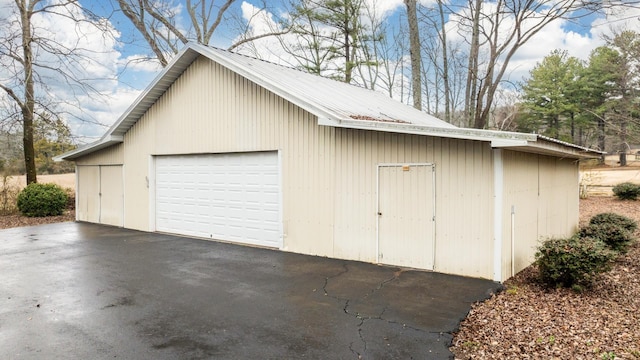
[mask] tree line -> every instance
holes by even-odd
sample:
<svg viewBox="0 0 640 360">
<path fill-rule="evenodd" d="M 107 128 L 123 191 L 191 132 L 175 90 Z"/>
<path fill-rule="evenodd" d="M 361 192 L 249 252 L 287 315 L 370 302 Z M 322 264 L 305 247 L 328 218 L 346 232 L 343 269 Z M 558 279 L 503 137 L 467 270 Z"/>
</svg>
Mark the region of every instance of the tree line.
<svg viewBox="0 0 640 360">
<path fill-rule="evenodd" d="M 514 123 L 516 130 L 527 132 L 538 132 L 547 136 L 584 146 L 600 149 L 619 152 L 621 165 L 626 165 L 626 154 L 633 144 L 640 144 L 638 130 L 640 123 L 639 93 L 640 89 L 640 34 L 626 29 L 606 39 L 606 45 L 597 48 L 592 51 L 587 61 L 582 61 L 572 56 L 566 51 L 555 50 L 534 67 L 522 87 L 522 102 Z"/>
<path fill-rule="evenodd" d="M 99 66 L 92 57 L 92 49 L 81 41 L 91 33 L 100 33 L 103 41 L 115 42 L 120 33 L 111 22 L 116 14 L 122 16 L 135 28 L 135 41 L 148 49 L 149 59 L 163 66 L 190 40 L 208 45 L 230 32 L 235 35 L 228 49 L 264 58 L 269 56 L 259 44 L 267 39 L 283 60 L 302 70 L 380 91 L 455 125 L 478 128 L 510 129 L 516 118 L 518 130 L 535 131 L 587 145 L 594 134 L 603 150 L 607 132 L 617 131 L 619 143 L 627 143 L 635 115 L 633 75 L 624 82 L 621 74 L 603 73 L 595 67 L 624 59 L 623 48 L 612 43 L 595 54 L 585 65 L 560 52 L 553 54 L 560 66 L 582 73 L 573 77 L 583 87 L 555 89 L 563 95 L 543 94 L 539 98 L 582 97 L 577 106 L 555 100 L 546 105 L 535 97 L 537 72 L 545 72 L 538 68 L 524 87 L 524 99 L 511 102 L 511 111 L 498 99 L 513 92 L 505 91 L 507 70 L 518 51 L 548 25 L 566 18 L 574 21 L 593 12 L 638 6 L 638 1 L 544 0 L 434 0 L 427 5 L 413 0 L 404 0 L 404 9 L 393 16 L 381 12 L 383 0 L 285 0 L 254 5 L 249 17 L 239 12 L 241 7 L 238 0 L 111 0 L 112 12 L 99 14 L 76 0 L 13 0 L 0 14 L 0 37 L 0 124 L 21 130 L 24 167 L 28 183 L 36 182 L 36 127 L 46 119 L 64 120 L 73 114 L 65 110 L 71 104 L 81 111 L 83 104 L 102 96 L 97 80 L 78 70 Z M 42 27 L 33 19 L 45 14 L 55 19 L 74 21 L 78 40 L 69 42 L 56 37 L 55 30 Z M 53 88 L 61 83 L 73 93 L 75 99 L 57 100 Z M 632 87 L 612 89 L 608 84 L 623 83 Z"/>
</svg>

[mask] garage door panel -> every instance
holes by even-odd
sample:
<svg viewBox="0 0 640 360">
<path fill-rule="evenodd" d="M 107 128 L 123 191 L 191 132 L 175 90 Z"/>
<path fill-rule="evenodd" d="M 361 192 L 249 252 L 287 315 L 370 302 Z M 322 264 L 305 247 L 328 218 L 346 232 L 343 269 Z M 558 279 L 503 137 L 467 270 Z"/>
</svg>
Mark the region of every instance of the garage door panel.
<svg viewBox="0 0 640 360">
<path fill-rule="evenodd" d="M 156 222 L 158 231 L 225 240 L 272 247 L 281 247 L 280 224 L 280 197 L 279 172 L 277 152 L 263 153 L 213 154 L 208 155 L 160 156 L 156 158 Z"/>
</svg>

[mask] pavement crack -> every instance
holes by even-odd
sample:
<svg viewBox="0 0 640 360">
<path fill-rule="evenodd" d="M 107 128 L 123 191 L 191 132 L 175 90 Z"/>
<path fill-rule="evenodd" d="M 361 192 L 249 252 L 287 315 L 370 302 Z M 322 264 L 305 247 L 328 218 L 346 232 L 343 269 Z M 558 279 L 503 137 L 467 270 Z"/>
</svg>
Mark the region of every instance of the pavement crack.
<svg viewBox="0 0 640 360">
<path fill-rule="evenodd" d="M 349 349 L 353 354 L 357 356 L 357 359 L 361 359 L 363 358 L 363 354 L 366 352 L 367 348 L 367 343 L 362 333 L 361 325 L 365 322 L 363 320 L 360 325 L 358 327 L 358 336 L 362 344 L 362 353 L 358 351 L 354 348 L 354 344 L 352 341 L 350 344 Z"/>
<path fill-rule="evenodd" d="M 362 298 L 365 299 L 380 290 L 384 288 L 385 285 L 399 278 L 401 275 L 405 270 L 400 268 L 401 269 L 396 270 L 390 278 L 386 279 L 381 282 L 373 289 Z"/>
<path fill-rule="evenodd" d="M 343 269 L 339 272 L 337 274 L 326 277 L 325 278 L 324 284 L 322 288 L 325 296 L 333 297 L 334 299 L 343 300 L 339 298 L 329 294 L 328 290 L 327 292 L 327 287 L 329 283 L 329 281 L 346 273 L 349 271 L 348 267 L 346 263 L 342 263 Z"/>
<path fill-rule="evenodd" d="M 385 321 L 390 324 L 399 325 L 401 325 L 403 329 L 409 329 L 418 332 L 425 333 L 438 334 L 442 335 L 444 333 L 442 332 L 438 332 L 430 331 L 409 325 L 392 320 L 387 320 L 381 317 L 380 320 Z"/>
<path fill-rule="evenodd" d="M 366 321 L 371 320 L 387 321 L 389 323 L 400 324 L 396 322 L 385 320 L 383 317 L 389 306 L 385 306 L 377 316 L 364 316 L 359 313 L 352 313 L 349 308 L 351 304 L 351 299 L 344 299 L 330 294 L 327 288 L 331 280 L 344 274 L 350 271 L 346 263 L 344 263 L 341 271 L 333 275 L 326 277 L 322 288 L 325 296 L 338 300 L 344 301 L 343 312 L 348 315 L 353 317 L 358 320 L 357 329 L 358 336 L 363 350 L 360 352 L 354 347 L 355 343 L 351 342 L 348 349 L 359 359 L 363 359 L 363 353 L 365 353 L 367 349 L 367 342 L 363 333 L 363 328 L 362 328 Z M 371 296 L 378 291 L 382 289 L 389 283 L 398 279 L 405 270 L 399 269 L 392 274 L 392 276 L 380 282 L 376 287 L 372 289 L 366 294 L 359 299 L 363 300 Z M 409 328 L 416 331 L 423 331 L 423 330 L 415 328 L 402 324 L 404 328 Z"/>
<path fill-rule="evenodd" d="M 362 354 L 361 354 L 356 350 L 353 347 L 353 341 L 349 346 L 349 350 L 355 355 L 357 356 L 357 359 L 362 359 Z"/>
<path fill-rule="evenodd" d="M 358 334 L 361 341 L 363 345 L 363 352 L 366 352 L 367 348 L 367 343 L 364 337 L 362 332 L 362 328 L 361 327 L 364 322 L 364 320 L 359 327 L 358 330 Z"/>
</svg>

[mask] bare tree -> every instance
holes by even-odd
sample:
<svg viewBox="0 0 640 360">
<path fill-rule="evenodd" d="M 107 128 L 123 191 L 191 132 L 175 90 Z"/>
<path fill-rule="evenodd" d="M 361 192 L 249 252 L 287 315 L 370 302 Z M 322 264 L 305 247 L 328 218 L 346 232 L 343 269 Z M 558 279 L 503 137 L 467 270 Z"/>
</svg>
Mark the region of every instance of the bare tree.
<svg viewBox="0 0 640 360">
<path fill-rule="evenodd" d="M 391 26 L 390 22 L 378 15 L 375 10 L 375 4 L 369 3 L 365 5 L 366 11 L 366 16 L 371 25 L 372 40 L 370 46 L 364 45 L 365 58 L 370 59 L 365 64 L 358 67 L 359 76 L 365 86 L 371 89 L 376 89 L 385 92 L 389 97 L 396 98 L 404 102 L 402 85 L 400 83 L 402 76 L 402 70 L 405 65 L 405 56 L 407 52 L 407 39 L 405 28 L 406 20 L 399 17 L 398 22 L 398 26 Z"/>
<path fill-rule="evenodd" d="M 616 129 L 619 141 L 619 157 L 620 166 L 627 166 L 626 154 L 629 147 L 630 130 L 637 126 L 640 108 L 638 105 L 640 82 L 640 63 L 637 61 L 640 56 L 640 34 L 632 31 L 627 30 L 614 34 L 614 36 L 606 39 L 609 47 L 613 48 L 619 54 L 617 63 L 609 64 L 616 74 L 615 85 L 609 99 L 609 106 L 610 120 Z"/>
<path fill-rule="evenodd" d="M 497 91 L 512 58 L 521 47 L 550 23 L 570 15 L 585 4 L 579 0 L 499 0 L 491 3 L 481 0 L 468 0 L 469 10 L 460 12 L 461 18 L 459 25 L 462 31 L 471 34 L 466 95 L 467 101 L 465 108 L 471 122 L 475 128 L 485 128 L 488 124 L 488 120 Z"/>
<path fill-rule="evenodd" d="M 163 67 L 167 65 L 171 56 L 179 51 L 182 46 L 190 41 L 194 41 L 206 45 L 210 44 L 216 32 L 225 21 L 225 17 L 236 0 L 185 0 L 184 4 L 188 15 L 188 24 L 186 28 L 180 25 L 178 7 L 174 0 L 117 0 L 120 8 L 125 16 L 130 20 L 149 46 L 155 57 Z M 228 49 L 233 49 L 243 44 L 269 36 L 274 36 L 288 33 L 292 29 L 285 27 L 265 33 L 257 34 L 250 34 L 246 32 Z M 263 9 L 267 7 L 266 3 L 262 3 Z"/>
<path fill-rule="evenodd" d="M 469 45 L 468 70 L 469 73 L 466 80 L 465 101 L 465 112 L 467 115 L 469 126 L 472 125 L 476 118 L 477 106 L 477 96 L 479 76 L 480 32 L 480 16 L 481 16 L 483 0 L 469 0 L 469 16 L 471 24 L 471 39 Z"/>
<path fill-rule="evenodd" d="M 411 69 L 411 82 L 414 108 L 422 111 L 422 93 L 421 54 L 420 37 L 418 23 L 416 4 L 416 0 L 403 0 L 406 7 L 409 32 L 409 36 Z"/>
<path fill-rule="evenodd" d="M 79 96 L 99 93 L 83 75 L 79 69 L 88 66 L 103 66 L 94 62 L 89 55 L 90 50 L 80 47 L 78 39 L 83 35 L 84 24 L 90 24 L 91 29 L 99 31 L 105 36 L 110 36 L 111 29 L 109 23 L 85 12 L 77 0 L 71 0 L 52 2 L 40 0 L 14 0 L 13 4 L 9 5 L 0 24 L 0 87 L 11 104 L 10 108 L 19 109 L 19 113 L 9 112 L 3 121 L 14 120 L 20 123 L 23 134 L 23 147 L 27 184 L 37 182 L 34 145 L 34 125 L 36 118 L 41 116 L 56 117 L 62 115 L 53 96 L 46 94 L 50 86 L 64 87 L 67 91 Z M 77 40 L 64 42 L 52 35 L 53 30 L 41 27 L 33 18 L 45 15 L 57 20 L 72 20 L 76 27 Z"/>
</svg>

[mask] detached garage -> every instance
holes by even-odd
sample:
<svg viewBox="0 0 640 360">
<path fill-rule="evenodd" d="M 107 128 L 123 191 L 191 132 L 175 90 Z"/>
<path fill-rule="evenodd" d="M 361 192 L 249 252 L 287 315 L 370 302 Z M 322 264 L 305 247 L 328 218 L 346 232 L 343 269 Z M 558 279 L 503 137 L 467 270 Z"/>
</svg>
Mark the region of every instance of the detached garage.
<svg viewBox="0 0 640 360">
<path fill-rule="evenodd" d="M 430 270 L 502 281 L 531 263 L 539 238 L 570 235 L 578 226 L 578 159 L 596 156 L 600 153 L 537 135 L 458 128 L 378 93 L 226 51 L 191 43 L 173 60 L 100 140 L 58 157 L 77 162 L 77 220 L 238 243 L 308 254 Z"/>
</svg>

